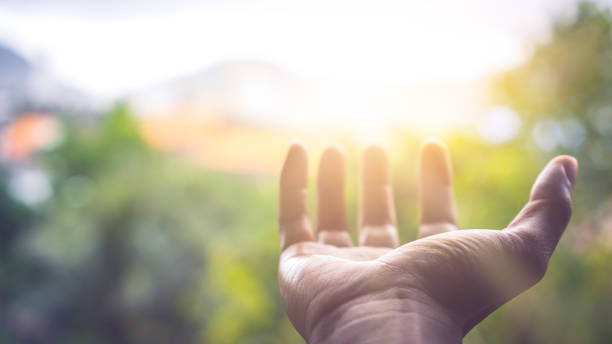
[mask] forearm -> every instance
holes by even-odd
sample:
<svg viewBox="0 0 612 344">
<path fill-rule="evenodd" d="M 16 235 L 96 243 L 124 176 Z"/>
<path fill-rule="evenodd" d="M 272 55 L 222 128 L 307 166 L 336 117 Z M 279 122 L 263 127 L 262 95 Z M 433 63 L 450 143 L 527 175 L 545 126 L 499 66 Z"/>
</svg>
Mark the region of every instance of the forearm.
<svg viewBox="0 0 612 344">
<path fill-rule="evenodd" d="M 448 316 L 432 308 L 414 309 L 412 302 L 404 300 L 387 300 L 384 302 L 376 301 L 364 304 L 350 305 L 339 309 L 324 317 L 312 330 L 307 340 L 311 344 L 331 343 L 338 344 L 349 343 L 353 344 L 372 343 L 387 343 L 444 344 L 461 343 L 462 337 L 461 329 L 455 326 Z"/>
</svg>

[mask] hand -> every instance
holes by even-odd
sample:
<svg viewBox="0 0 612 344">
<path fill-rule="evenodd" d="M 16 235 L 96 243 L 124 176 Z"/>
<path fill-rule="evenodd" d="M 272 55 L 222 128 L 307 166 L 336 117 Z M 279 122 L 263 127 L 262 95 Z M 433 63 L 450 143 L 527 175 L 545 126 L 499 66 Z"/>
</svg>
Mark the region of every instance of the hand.
<svg viewBox="0 0 612 344">
<path fill-rule="evenodd" d="M 543 277 L 549 260 L 571 216 L 570 192 L 577 174 L 577 162 L 573 157 L 561 156 L 553 159 L 540 174 L 532 188 L 530 200 L 513 221 L 504 230 L 457 230 L 451 180 L 451 167 L 446 149 L 440 141 L 430 139 L 422 146 L 419 160 L 421 219 L 419 239 L 399 247 L 387 156 L 381 148 L 371 147 L 364 152 L 359 227 L 359 246 L 354 248 L 347 229 L 344 200 L 344 163 L 341 151 L 331 147 L 322 154 L 318 175 L 318 214 L 316 234 L 312 230 L 307 207 L 307 154 L 301 145 L 293 145 L 290 149 L 282 171 L 280 187 L 280 236 L 282 251 L 279 268 L 279 283 L 282 300 L 289 318 L 300 334 L 310 343 L 460 343 L 463 336 L 490 313 L 512 298 L 533 285 Z"/>
</svg>

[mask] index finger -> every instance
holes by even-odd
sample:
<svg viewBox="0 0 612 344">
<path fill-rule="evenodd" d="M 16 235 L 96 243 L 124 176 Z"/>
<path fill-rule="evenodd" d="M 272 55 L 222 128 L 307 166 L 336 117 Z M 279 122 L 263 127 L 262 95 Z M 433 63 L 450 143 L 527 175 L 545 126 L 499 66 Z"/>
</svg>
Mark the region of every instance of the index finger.
<svg viewBox="0 0 612 344">
<path fill-rule="evenodd" d="M 419 185 L 420 211 L 421 215 L 419 231 L 419 238 L 454 230 L 457 230 L 456 219 L 456 213 L 452 187 L 452 169 L 450 159 L 446 147 L 442 141 L 434 138 L 430 138 L 424 142 L 420 150 L 419 165 Z"/>
</svg>

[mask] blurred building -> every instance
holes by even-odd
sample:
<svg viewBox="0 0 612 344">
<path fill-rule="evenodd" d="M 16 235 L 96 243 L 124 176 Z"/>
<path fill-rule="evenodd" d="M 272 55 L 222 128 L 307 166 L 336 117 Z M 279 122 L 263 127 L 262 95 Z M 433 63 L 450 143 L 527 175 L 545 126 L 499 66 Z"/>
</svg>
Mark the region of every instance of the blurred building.
<svg viewBox="0 0 612 344">
<path fill-rule="evenodd" d="M 35 152 L 53 147 L 62 139 L 61 126 L 56 116 L 75 114 L 81 119 L 88 119 L 96 114 L 92 107 L 93 101 L 85 93 L 56 80 L 40 66 L 26 59 L 7 47 L 0 44 L 0 161 L 8 173 L 3 177 L 7 178 L 8 192 L 13 198 L 23 203 L 33 205 L 46 200 L 51 194 L 51 187 L 48 174 L 32 158 Z"/>
<path fill-rule="evenodd" d="M 15 118 L 24 113 L 35 112 L 52 114 L 61 112 L 66 113 L 77 112 L 82 116 L 94 114 L 91 107 L 92 99 L 83 92 L 56 80 L 40 66 L 27 60 L 14 51 L 0 44 L 0 127 L 8 124 Z"/>
</svg>

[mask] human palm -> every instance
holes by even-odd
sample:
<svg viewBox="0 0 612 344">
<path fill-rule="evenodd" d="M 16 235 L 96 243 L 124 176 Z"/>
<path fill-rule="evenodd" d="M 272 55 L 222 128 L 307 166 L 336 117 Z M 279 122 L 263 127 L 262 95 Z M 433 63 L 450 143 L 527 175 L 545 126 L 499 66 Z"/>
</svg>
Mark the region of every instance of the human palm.
<svg viewBox="0 0 612 344">
<path fill-rule="evenodd" d="M 307 208 L 307 157 L 302 145 L 293 145 L 288 154 L 281 177 L 280 204 L 280 227 L 282 252 L 279 269 L 279 285 L 286 312 L 299 333 L 310 343 L 408 342 L 457 343 L 474 326 L 502 304 L 534 284 L 544 275 L 548 261 L 571 215 L 570 191 L 576 177 L 577 163 L 572 157 L 562 156 L 552 160 L 541 173 L 533 186 L 529 202 L 505 230 L 457 230 L 452 192 L 450 163 L 445 147 L 438 140 L 430 140 L 422 146 L 419 162 L 421 215 L 419 239 L 399 247 L 387 155 L 379 147 L 369 147 L 364 154 L 361 194 L 359 237 L 360 246 L 354 247 L 347 230 L 344 200 L 344 166 L 342 153 L 336 148 L 330 148 L 322 154 L 318 178 L 318 216 L 315 235 L 312 230 Z"/>
</svg>

